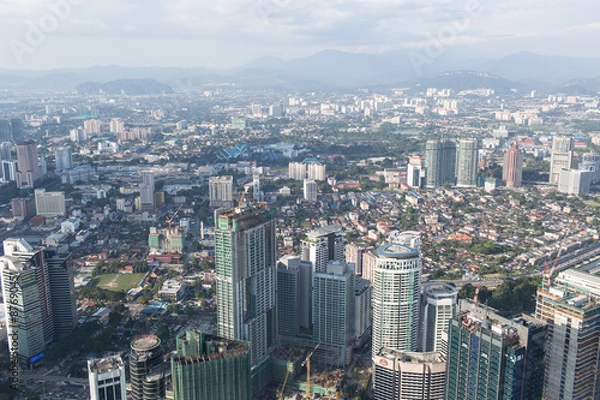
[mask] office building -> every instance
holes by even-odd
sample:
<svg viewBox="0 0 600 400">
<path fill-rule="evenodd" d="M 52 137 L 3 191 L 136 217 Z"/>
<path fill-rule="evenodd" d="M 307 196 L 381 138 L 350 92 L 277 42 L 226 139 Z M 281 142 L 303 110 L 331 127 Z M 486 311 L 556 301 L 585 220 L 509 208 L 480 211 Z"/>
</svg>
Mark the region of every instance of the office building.
<svg viewBox="0 0 600 400">
<path fill-rule="evenodd" d="M 351 362 L 354 339 L 354 322 L 355 279 L 354 266 L 343 261 L 334 260 L 328 262 L 325 271 L 318 271 L 313 274 L 313 294 L 312 298 L 313 322 L 313 340 L 319 344 L 319 356 L 321 362 L 340 367 L 344 367 Z"/>
<path fill-rule="evenodd" d="M 43 176 L 42 168 L 39 161 L 35 142 L 31 140 L 17 142 L 17 158 L 18 164 L 17 179 L 17 185 L 19 188 L 26 187 L 33 187 L 40 182 Z"/>
<path fill-rule="evenodd" d="M 59 147 L 54 150 L 56 169 L 58 171 L 67 170 L 73 168 L 72 157 L 72 152 L 70 148 Z"/>
<path fill-rule="evenodd" d="M 477 166 L 478 162 L 478 143 L 477 139 L 461 139 L 457 141 L 456 170 L 456 187 L 477 187 L 477 176 L 478 170 Z"/>
<path fill-rule="evenodd" d="M 35 192 L 36 215 L 39 215 L 47 217 L 65 216 L 66 212 L 65 197 L 64 192 L 48 192 L 44 189 L 36 189 Z"/>
<path fill-rule="evenodd" d="M 150 172 L 143 172 L 141 178 L 142 178 L 142 182 L 140 186 L 140 198 L 141 210 L 145 211 L 149 211 L 154 209 L 155 205 L 155 187 L 154 174 Z"/>
<path fill-rule="evenodd" d="M 123 120 L 120 118 L 112 118 L 109 124 L 109 129 L 110 133 L 115 133 L 117 136 L 125 131 L 125 126 Z"/>
<path fill-rule="evenodd" d="M 389 243 L 377 248 L 376 263 L 373 273 L 373 299 L 372 356 L 375 357 L 384 346 L 401 351 L 417 351 L 419 347 L 421 274 L 421 259 L 418 251 L 412 248 L 398 244 Z"/>
<path fill-rule="evenodd" d="M 164 381 L 164 372 L 162 362 L 162 356 L 161 341 L 156 335 L 146 335 L 135 338 L 131 343 L 131 350 L 129 358 L 129 368 L 132 400 L 161 399 L 165 392 Z"/>
<path fill-rule="evenodd" d="M 406 180 L 409 187 L 414 188 L 418 188 L 422 187 L 424 182 L 423 176 L 425 170 L 421 166 L 417 166 L 410 163 L 407 167 L 407 176 Z"/>
<path fill-rule="evenodd" d="M 75 327 L 78 321 L 77 312 L 76 296 L 75 292 L 73 266 L 67 257 L 60 256 L 54 249 L 44 249 L 44 260 L 48 273 L 50 290 L 50 294 L 52 301 L 52 311 L 54 324 L 54 335 L 56 339 L 62 339 L 69 335 Z"/>
<path fill-rule="evenodd" d="M 503 174 L 502 180 L 508 188 L 515 188 L 523 186 L 522 185 L 523 156 L 518 147 L 516 143 L 508 149 L 504 157 Z"/>
<path fill-rule="evenodd" d="M 449 321 L 456 316 L 458 292 L 454 286 L 443 283 L 432 282 L 423 286 L 422 305 L 421 316 L 422 320 L 421 339 L 421 350 L 425 352 L 438 351 L 445 359 L 447 352 L 447 334 Z"/>
<path fill-rule="evenodd" d="M 382 348 L 374 359 L 373 379 L 376 384 L 374 388 L 374 400 L 443 400 L 445 391 L 445 362 L 440 352 L 428 352 L 422 353 L 404 352 L 389 348 Z"/>
<path fill-rule="evenodd" d="M 543 348 L 546 326 L 542 321 L 523 315 L 519 318 L 510 320 L 502 317 L 486 307 L 475 306 L 470 302 L 461 300 L 459 313 L 450 321 L 448 335 L 448 354 L 446 362 L 446 400 L 483 399 L 540 399 L 544 372 L 544 355 Z"/>
<path fill-rule="evenodd" d="M 320 272 L 325 271 L 328 261 L 335 260 L 344 261 L 345 247 L 345 242 L 341 226 L 337 225 L 329 225 L 314 230 L 307 233 L 305 238 L 301 241 L 301 259 L 312 263 L 313 267 L 313 272 Z"/>
<path fill-rule="evenodd" d="M 11 152 L 12 144 L 11 142 L 0 142 L 0 161 L 10 161 L 12 160 L 12 156 Z"/>
<path fill-rule="evenodd" d="M 548 400 L 563 399 L 577 400 L 584 399 L 596 399 L 600 397 L 600 375 L 596 373 L 598 368 L 600 349 L 600 277 L 582 271 L 568 270 L 560 273 L 554 282 L 543 282 L 543 286 L 538 289 L 535 316 L 548 323 L 548 331 L 546 343 L 546 366 L 543 398 Z"/>
<path fill-rule="evenodd" d="M 210 207 L 218 208 L 223 207 L 225 208 L 233 206 L 233 176 L 223 176 L 219 177 L 211 177 L 209 180 L 209 193 Z"/>
<path fill-rule="evenodd" d="M 593 171 L 585 170 L 564 169 L 560 171 L 559 177 L 558 188 L 557 187 L 558 192 L 574 195 L 586 195 L 590 193 L 590 186 L 592 181 Z"/>
<path fill-rule="evenodd" d="M 276 257 L 277 253 L 274 211 L 264 208 L 246 209 L 228 210 L 220 209 L 215 212 L 215 259 L 217 294 L 217 329 L 218 335 L 227 339 L 248 341 L 251 345 L 251 365 L 256 367 L 268 358 L 268 351 L 276 342 L 276 327 L 277 319 L 275 306 L 276 272 Z"/>
<path fill-rule="evenodd" d="M 9 120 L 0 120 L 0 141 L 5 142 L 9 142 L 13 140 L 12 137 L 12 131 L 11 124 Z"/>
<path fill-rule="evenodd" d="M 188 330 L 178 335 L 176 339 L 176 353 L 171 355 L 171 363 L 174 400 L 250 400 L 251 396 L 250 351 L 250 346 L 248 342 L 227 339 L 194 330 Z"/>
<path fill-rule="evenodd" d="M 77 143 L 84 143 L 88 140 L 87 131 L 82 127 L 77 127 L 79 128 L 74 128 L 70 130 L 70 138 L 72 142 Z"/>
<path fill-rule="evenodd" d="M 296 336 L 300 333 L 301 329 L 310 329 L 312 322 L 311 318 L 312 298 L 312 266 L 310 262 L 302 261 L 299 256 L 295 256 L 285 255 L 279 260 L 277 270 L 277 333 L 281 336 Z"/>
<path fill-rule="evenodd" d="M 18 258 L 6 255 L 0 258 L 0 272 L 2 276 L 2 293 L 5 300 L 5 308 L 8 349 L 11 359 L 18 359 L 18 362 L 27 366 L 42 358 L 45 348 L 45 344 L 41 293 L 37 278 L 37 268 L 32 262 L 24 261 Z"/>
<path fill-rule="evenodd" d="M 315 203 L 317 201 L 318 191 L 318 187 L 317 183 L 313 180 L 305 179 L 303 183 L 303 191 L 304 199 L 311 203 Z"/>
<path fill-rule="evenodd" d="M 371 338 L 372 314 L 372 283 L 368 280 L 359 278 L 355 280 L 354 304 L 355 308 L 354 313 L 354 346 L 358 348 L 362 347 L 367 340 Z"/>
<path fill-rule="evenodd" d="M 592 173 L 591 180 L 592 184 L 600 181 L 600 155 L 595 154 L 591 153 L 581 154 L 581 159 L 578 170 L 588 171 Z"/>
<path fill-rule="evenodd" d="M 126 389 L 126 380 L 125 365 L 119 355 L 115 355 L 99 359 L 91 359 L 87 361 L 90 390 L 90 400 L 127 400 Z"/>
<path fill-rule="evenodd" d="M 426 143 L 426 157 L 425 161 L 426 175 L 426 187 L 431 188 L 442 186 L 446 184 L 454 184 L 455 180 L 456 150 L 456 143 L 446 140 L 428 140 Z"/>
<path fill-rule="evenodd" d="M 570 169 L 572 160 L 574 142 L 572 137 L 555 136 L 552 143 L 551 158 L 549 182 L 550 184 L 559 185 L 560 172 L 564 169 Z"/>
</svg>

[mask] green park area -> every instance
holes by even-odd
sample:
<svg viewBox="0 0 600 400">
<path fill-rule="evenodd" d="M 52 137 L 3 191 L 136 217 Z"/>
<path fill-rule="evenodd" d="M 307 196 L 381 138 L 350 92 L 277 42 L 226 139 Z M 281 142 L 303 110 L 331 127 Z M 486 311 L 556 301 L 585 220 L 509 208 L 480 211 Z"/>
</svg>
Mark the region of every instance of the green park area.
<svg viewBox="0 0 600 400">
<path fill-rule="evenodd" d="M 100 288 L 111 291 L 118 292 L 126 292 L 130 289 L 138 285 L 139 283 L 145 275 L 144 273 L 136 273 L 132 274 L 105 274 L 94 277 L 95 285 Z"/>
</svg>

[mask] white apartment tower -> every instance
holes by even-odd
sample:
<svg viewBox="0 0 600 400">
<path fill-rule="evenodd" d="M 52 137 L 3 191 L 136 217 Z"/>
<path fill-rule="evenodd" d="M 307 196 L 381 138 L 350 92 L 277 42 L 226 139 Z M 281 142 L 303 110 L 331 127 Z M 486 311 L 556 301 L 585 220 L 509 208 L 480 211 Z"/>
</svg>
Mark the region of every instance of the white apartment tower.
<svg viewBox="0 0 600 400">
<path fill-rule="evenodd" d="M 88 375 L 90 387 L 90 400 L 127 400 L 126 389 L 126 381 L 125 364 L 119 355 L 112 356 L 100 359 L 92 359 L 88 360 Z"/>
<path fill-rule="evenodd" d="M 449 321 L 456 316 L 458 292 L 454 286 L 443 283 L 432 282 L 424 285 L 423 289 L 421 319 L 422 317 L 421 344 L 421 350 L 424 352 L 436 351 L 441 353 L 445 359 L 447 353 L 447 345 L 448 341 L 447 336 Z"/>
<path fill-rule="evenodd" d="M 303 183 L 303 191 L 304 197 L 307 201 L 311 203 L 315 203 L 317 201 L 318 191 L 318 187 L 317 183 L 313 180 L 305 179 Z"/>
<path fill-rule="evenodd" d="M 301 260 L 310 261 L 313 265 L 313 271 L 322 272 L 326 270 L 327 263 L 331 260 L 335 260 L 344 261 L 345 247 L 345 242 L 341 226 L 337 225 L 330 225 L 316 229 L 307 233 L 306 238 L 301 243 Z"/>
<path fill-rule="evenodd" d="M 570 169 L 572 160 L 573 150 L 573 138 L 562 136 L 554 136 L 552 145 L 550 171 L 549 184 L 559 185 L 560 173 L 562 169 Z"/>
<path fill-rule="evenodd" d="M 219 177 L 211 177 L 209 180 L 209 193 L 210 207 L 225 207 L 225 208 L 233 206 L 233 176 L 221 176 Z"/>
</svg>

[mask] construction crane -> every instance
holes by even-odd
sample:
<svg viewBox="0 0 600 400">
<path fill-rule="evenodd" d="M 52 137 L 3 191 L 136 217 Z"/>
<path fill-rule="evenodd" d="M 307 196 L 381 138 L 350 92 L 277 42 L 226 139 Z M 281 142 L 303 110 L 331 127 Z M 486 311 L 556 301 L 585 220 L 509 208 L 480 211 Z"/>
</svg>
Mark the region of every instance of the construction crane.
<svg viewBox="0 0 600 400">
<path fill-rule="evenodd" d="M 278 394 L 279 400 L 284 400 L 284 394 L 286 385 L 290 372 L 290 368 L 288 368 L 281 388 L 278 392 Z"/>
<path fill-rule="evenodd" d="M 239 199 L 237 209 L 236 207 L 236 212 L 239 213 L 240 213 L 243 207 L 244 201 L 247 194 L 249 190 L 252 186 L 252 184 L 247 184 L 245 185 L 244 186 L 244 190 Z"/>
<path fill-rule="evenodd" d="M 317 344 L 313 349 L 311 352 L 310 351 L 301 365 L 303 367 L 306 363 L 307 373 L 306 391 L 306 395 L 310 400 L 311 394 L 311 388 L 310 362 L 312 356 L 315 352 L 319 346 L 321 344 Z"/>
<path fill-rule="evenodd" d="M 166 219 L 166 223 L 167 221 L 169 232 L 171 229 L 171 223 L 174 219 L 175 217 L 181 209 L 183 205 L 183 203 L 182 203 L 175 212 L 170 218 L 167 215 Z"/>
<path fill-rule="evenodd" d="M 470 312 L 471 316 L 474 314 L 476 306 L 478 302 L 478 297 L 481 285 L 481 283 L 479 283 L 476 288 Z"/>
</svg>

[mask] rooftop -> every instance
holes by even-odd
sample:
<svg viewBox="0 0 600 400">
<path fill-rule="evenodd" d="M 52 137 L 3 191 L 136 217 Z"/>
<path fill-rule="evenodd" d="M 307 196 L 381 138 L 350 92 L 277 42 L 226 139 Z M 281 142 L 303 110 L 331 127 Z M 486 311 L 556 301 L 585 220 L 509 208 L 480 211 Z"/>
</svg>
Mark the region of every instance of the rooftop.
<svg viewBox="0 0 600 400">
<path fill-rule="evenodd" d="M 377 256 L 380 257 L 391 258 L 406 259 L 410 259 L 419 257 L 419 253 L 417 250 L 407 246 L 395 243 L 390 243 L 380 246 L 377 250 Z"/>
</svg>

